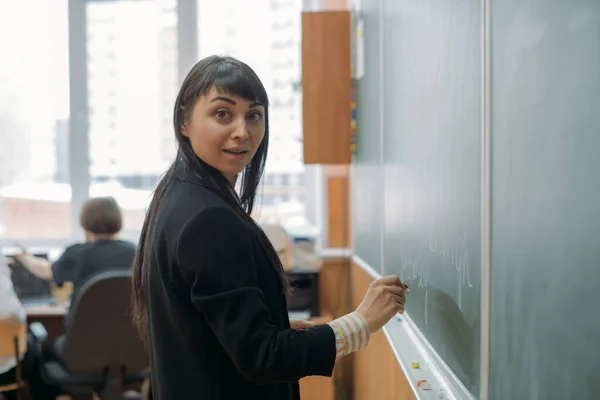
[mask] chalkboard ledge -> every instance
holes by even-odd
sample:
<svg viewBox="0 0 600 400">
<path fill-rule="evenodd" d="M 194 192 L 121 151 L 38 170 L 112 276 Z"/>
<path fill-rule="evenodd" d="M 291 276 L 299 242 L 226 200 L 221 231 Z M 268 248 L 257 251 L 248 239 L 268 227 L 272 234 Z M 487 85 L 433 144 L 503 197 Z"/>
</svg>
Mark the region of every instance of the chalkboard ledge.
<svg viewBox="0 0 600 400">
<path fill-rule="evenodd" d="M 432 347 L 411 319 L 409 315 L 406 313 L 390 321 L 383 330 L 408 381 L 418 400 L 455 400 L 474 399 L 473 395 L 469 392 Z M 375 279 L 382 277 L 375 270 L 359 257 L 355 255 L 351 258 L 356 266 L 361 268 Z M 424 389 L 418 384 L 425 380 L 429 389 Z"/>
</svg>

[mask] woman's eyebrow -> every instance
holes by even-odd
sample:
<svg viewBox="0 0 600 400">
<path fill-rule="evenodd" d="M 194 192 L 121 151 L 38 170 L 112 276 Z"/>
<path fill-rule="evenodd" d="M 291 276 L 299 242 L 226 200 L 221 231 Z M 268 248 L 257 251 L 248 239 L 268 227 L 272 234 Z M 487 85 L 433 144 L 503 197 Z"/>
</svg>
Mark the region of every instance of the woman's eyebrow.
<svg viewBox="0 0 600 400">
<path fill-rule="evenodd" d="M 227 102 L 233 105 L 235 105 L 237 104 L 236 101 L 228 97 L 219 96 L 212 99 L 211 102 L 219 101 L 219 100 Z"/>
<path fill-rule="evenodd" d="M 228 97 L 221 96 L 217 96 L 211 100 L 211 102 L 220 101 L 224 101 L 229 103 L 236 106 L 237 102 L 233 99 Z M 250 108 L 260 106 L 264 108 L 265 107 L 263 103 L 259 102 L 253 102 L 247 107 Z"/>
</svg>

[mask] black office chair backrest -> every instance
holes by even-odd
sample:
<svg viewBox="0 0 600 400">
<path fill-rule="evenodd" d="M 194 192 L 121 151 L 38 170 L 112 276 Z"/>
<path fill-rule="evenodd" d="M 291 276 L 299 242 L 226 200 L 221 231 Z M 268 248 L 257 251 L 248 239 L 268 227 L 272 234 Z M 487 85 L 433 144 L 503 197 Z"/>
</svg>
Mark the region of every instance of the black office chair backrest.
<svg viewBox="0 0 600 400">
<path fill-rule="evenodd" d="M 90 278 L 81 288 L 72 308 L 69 323 L 63 357 L 64 362 L 72 374 L 85 375 L 101 375 L 107 368 L 111 368 L 113 375 L 118 369 L 122 374 L 136 373 L 144 370 L 149 366 L 148 358 L 143 345 L 132 323 L 131 312 L 131 272 L 127 270 L 102 272 Z"/>
</svg>

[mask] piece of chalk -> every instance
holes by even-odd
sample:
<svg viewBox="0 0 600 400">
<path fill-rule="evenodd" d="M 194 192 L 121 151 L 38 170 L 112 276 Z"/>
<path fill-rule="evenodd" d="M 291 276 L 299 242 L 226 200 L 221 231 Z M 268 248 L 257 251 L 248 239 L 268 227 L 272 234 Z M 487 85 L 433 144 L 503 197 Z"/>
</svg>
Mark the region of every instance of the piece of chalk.
<svg viewBox="0 0 600 400">
<path fill-rule="evenodd" d="M 418 387 L 423 390 L 430 390 L 431 388 L 430 384 L 425 380 L 420 380 L 418 381 L 417 382 L 417 387 Z"/>
<path fill-rule="evenodd" d="M 417 369 L 420 368 L 420 363 L 415 361 L 416 362 L 412 362 L 411 365 L 411 366 L 413 369 Z"/>
</svg>

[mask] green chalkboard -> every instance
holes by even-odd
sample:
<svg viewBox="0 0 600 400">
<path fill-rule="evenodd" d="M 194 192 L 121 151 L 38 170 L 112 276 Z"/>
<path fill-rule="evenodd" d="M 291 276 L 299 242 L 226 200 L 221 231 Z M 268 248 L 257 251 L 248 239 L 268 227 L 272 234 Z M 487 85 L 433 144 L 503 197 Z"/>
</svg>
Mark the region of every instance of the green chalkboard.
<svg viewBox="0 0 600 400">
<path fill-rule="evenodd" d="M 479 389 L 481 222 L 481 37 L 481 10 L 479 1 L 385 1 L 363 0 L 361 13 L 365 22 L 365 75 L 357 84 L 358 103 L 357 158 L 353 175 L 355 248 L 357 256 L 384 275 L 396 273 L 410 286 L 411 291 L 407 305 L 407 312 L 434 349 L 468 390 L 476 395 Z"/>
<path fill-rule="evenodd" d="M 495 3 L 492 9 L 492 177 L 491 350 L 490 399 L 562 400 L 566 399 L 589 400 L 600 398 L 600 204 L 600 2 L 593 0 L 509 0 Z"/>
</svg>

